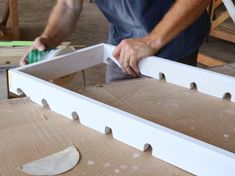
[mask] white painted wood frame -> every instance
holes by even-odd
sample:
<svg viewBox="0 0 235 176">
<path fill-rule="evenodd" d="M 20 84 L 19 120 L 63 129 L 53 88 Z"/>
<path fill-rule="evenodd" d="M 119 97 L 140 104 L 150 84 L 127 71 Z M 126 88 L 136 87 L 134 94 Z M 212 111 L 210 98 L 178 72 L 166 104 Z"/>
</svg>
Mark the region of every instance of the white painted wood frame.
<svg viewBox="0 0 235 176">
<path fill-rule="evenodd" d="M 82 95 L 53 84 L 48 81 L 50 80 L 94 66 L 101 63 L 107 63 L 107 57 L 115 60 L 112 56 L 113 46 L 105 44 L 101 44 L 80 50 L 73 53 L 14 69 L 9 71 L 9 81 L 10 91 L 17 94 L 25 93 L 34 102 L 41 105 L 48 104 L 52 111 L 56 112 L 74 120 L 79 117 L 80 123 L 102 133 L 107 133 L 112 129 L 114 139 L 118 140 L 138 149 L 144 151 L 150 144 L 152 148 L 152 154 L 156 157 L 178 167 L 196 175 L 209 176 L 235 176 L 235 154 L 225 150 L 177 132 L 134 115 Z M 220 98 L 222 98 L 227 94 L 231 94 L 231 101 L 235 102 L 235 79 L 232 77 L 206 70 L 155 57 L 149 57 L 142 60 L 139 64 L 141 74 L 158 79 L 164 74 L 167 82 L 183 87 L 190 88 L 195 84 L 197 85 L 197 90 L 202 93 Z"/>
</svg>

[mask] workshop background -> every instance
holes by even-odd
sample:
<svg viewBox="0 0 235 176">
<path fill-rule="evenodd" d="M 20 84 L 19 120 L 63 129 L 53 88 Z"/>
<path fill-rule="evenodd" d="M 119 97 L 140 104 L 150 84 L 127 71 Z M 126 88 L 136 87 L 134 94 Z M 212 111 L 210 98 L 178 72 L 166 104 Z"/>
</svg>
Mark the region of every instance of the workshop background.
<svg viewBox="0 0 235 176">
<path fill-rule="evenodd" d="M 193 175 L 178 165 L 175 166 L 156 157 L 152 157 L 153 151 L 157 154 L 164 151 L 167 156 L 178 156 L 183 153 L 178 159 L 186 158 L 185 165 L 199 165 L 199 170 L 218 170 L 222 167 L 211 167 L 210 162 L 217 162 L 225 167 L 226 162 L 220 162 L 225 158 L 229 158 L 228 168 L 234 171 L 234 157 L 228 157 L 226 152 L 230 152 L 228 156 L 234 156 L 235 148 L 235 107 L 230 92 L 225 92 L 223 99 L 218 97 L 208 96 L 215 92 L 214 86 L 208 85 L 207 83 L 226 89 L 226 85 L 220 85 L 215 78 L 208 81 L 208 75 L 212 75 L 226 82 L 226 77 L 192 67 L 186 67 L 189 74 L 196 77 L 192 72 L 196 70 L 202 81 L 198 87 L 203 84 L 209 87 L 203 91 L 197 88 L 198 79 L 190 84 L 192 89 L 187 89 L 171 82 L 167 78 L 159 81 L 155 79 L 149 78 L 121 81 L 105 85 L 105 63 L 55 80 L 50 80 L 50 85 L 56 84 L 93 99 L 99 101 L 98 105 L 89 99 L 89 106 L 79 107 L 71 112 L 71 117 L 67 118 L 52 111 L 46 98 L 52 96 L 46 91 L 42 93 L 44 97 L 37 97 L 44 106 L 40 106 L 24 95 L 17 96 L 9 92 L 9 87 L 15 87 L 8 84 L 9 79 L 11 83 L 18 79 L 9 78 L 13 75 L 8 76 L 8 70 L 19 66 L 19 59 L 25 54 L 29 47 L 27 40 L 31 42 L 42 33 L 56 0 L 0 0 L 0 176 L 11 175 L 25 175 L 22 171 L 27 164 L 38 159 L 69 148 L 75 153 L 80 152 L 80 159 L 77 165 L 63 175 L 130 175 L 141 176 L 145 175 L 164 176 L 189 176 Z M 221 0 L 213 0 L 208 9 L 212 25 L 210 35 L 205 40 L 199 52 L 198 59 L 198 67 L 230 75 L 235 77 L 235 25 Z M 74 31 L 61 45 L 73 47 L 79 49 L 101 43 L 107 43 L 109 24 L 92 0 L 84 0 L 84 5 L 82 13 Z M 140 130 L 144 134 L 150 123 L 146 122 L 151 122 L 151 134 L 157 134 L 154 127 L 161 132 L 156 140 L 160 140 L 165 147 L 152 147 L 150 141 L 144 141 L 145 153 L 126 144 L 126 141 L 116 140 L 118 128 L 119 126 L 125 139 L 131 136 L 136 141 L 143 138 L 142 134 L 136 135 Z M 115 120 L 112 116 L 119 118 L 122 112 L 121 119 L 128 119 L 128 123 L 119 124 L 122 120 L 117 121 L 114 128 L 105 126 L 105 131 L 110 133 L 104 135 L 84 125 L 78 113 L 87 111 L 81 114 L 83 118 L 92 119 L 94 124 L 100 124 L 104 118 Z M 65 97 L 70 93 L 59 90 L 65 94 L 55 94 L 57 100 L 52 103 L 61 103 L 61 110 L 71 107 L 71 103 L 64 103 Z M 205 156 L 204 161 L 209 162 L 200 167 L 201 163 L 188 162 L 188 158 L 192 159 L 196 155 L 193 151 L 200 153 L 194 158 Z M 129 127 L 132 125 L 145 123 L 144 129 Z M 171 137 L 170 142 L 162 138 L 167 134 Z M 114 107 L 122 111 L 116 111 L 100 102 Z M 180 148 L 187 141 L 187 151 Z M 16 82 L 22 85 L 28 84 L 28 81 Z M 82 104 L 88 100 L 81 96 Z M 169 145 L 172 141 L 181 145 Z M 133 114 L 139 117 L 129 116 L 126 112 Z M 172 149 L 170 154 L 163 149 Z M 161 128 L 154 126 L 156 124 L 165 127 Z M 29 89 L 37 92 L 42 86 L 38 89 Z M 47 166 L 44 161 L 42 168 Z M 222 155 L 212 155 L 217 152 Z M 17 41 L 13 44 L 8 41 Z M 228 79 L 233 83 L 234 79 Z M 24 92 L 20 88 L 16 90 Z M 54 167 L 59 170 L 62 167 Z M 152 139 L 147 137 L 143 140 Z M 182 68 L 186 68 L 179 64 Z"/>
<path fill-rule="evenodd" d="M 88 0 L 84 0 L 84 9 L 74 31 L 71 36 L 65 40 L 71 42 L 71 46 L 85 47 L 108 41 L 107 40 L 108 36 L 108 29 L 109 25 L 107 21 L 96 6 L 95 3 Z M 11 2 L 18 1 L 18 16 L 20 32 L 20 40 L 27 41 L 32 41 L 41 34 L 47 22 L 50 13 L 56 1 L 54 0 L 39 0 L 35 1 L 27 0 L 10 0 Z M 231 63 L 235 62 L 235 51 L 234 47 L 235 39 L 234 25 L 230 17 L 222 23 L 226 29 L 225 33 L 229 32 L 230 38 L 229 36 L 230 42 L 209 36 L 205 41 L 200 50 L 200 53 L 204 55 L 198 59 L 198 66 L 202 68 L 220 65 L 227 63 Z M 5 66 L 7 63 L 7 68 L 16 65 L 17 61 L 24 52 L 24 50 L 12 50 L 12 55 L 7 54 L 0 48 L 0 63 L 2 66 L 0 70 L 0 99 L 5 99 L 7 96 L 6 83 Z M 87 74 L 93 76 L 88 76 L 88 84 L 96 84 L 104 82 L 105 72 L 105 66 L 101 65 L 89 70 Z M 3 17 L 6 10 L 6 5 L 9 0 L 0 0 L 0 17 Z M 223 5 L 216 9 L 214 16 L 217 17 L 227 10 L 225 8 Z M 74 77 L 73 85 L 67 85 L 67 86 L 81 85 L 80 78 L 81 78 L 79 74 Z M 7 24 L 10 28 L 11 22 L 10 17 Z M 218 0 L 214 1 L 218 5 Z M 206 56 L 206 59 L 203 57 Z"/>
</svg>

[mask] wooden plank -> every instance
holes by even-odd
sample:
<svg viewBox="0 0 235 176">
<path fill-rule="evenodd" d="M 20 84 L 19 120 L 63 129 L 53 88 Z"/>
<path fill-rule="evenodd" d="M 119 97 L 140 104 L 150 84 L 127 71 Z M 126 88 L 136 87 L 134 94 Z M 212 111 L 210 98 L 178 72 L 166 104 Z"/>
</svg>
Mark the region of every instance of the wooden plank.
<svg viewBox="0 0 235 176">
<path fill-rule="evenodd" d="M 218 72 L 224 74 L 229 75 L 235 77 L 235 63 L 231 63 L 233 64 L 227 64 L 223 66 L 213 67 L 215 68 L 210 68 L 210 70 Z"/>
<path fill-rule="evenodd" d="M 213 21 L 212 22 L 212 28 L 215 28 L 225 21 L 225 20 L 229 18 L 229 14 L 227 11 L 223 13 L 217 18 Z"/>
<path fill-rule="evenodd" d="M 9 16 L 9 4 L 7 0 L 6 5 L 6 7 L 4 12 L 3 15 L 2 22 L 1 20 L 0 27 L 2 24 L 2 26 L 6 26 Z M 1 27 L 0 28 L 1 30 Z"/>
<path fill-rule="evenodd" d="M 18 0 L 8 0 L 7 2 L 6 11 L 4 15 L 3 21 L 2 22 L 0 26 L 0 31 L 2 31 L 2 35 L 0 35 L 0 39 L 3 40 L 19 40 L 20 34 L 19 30 L 19 25 L 18 8 Z M 6 23 L 7 23 L 8 19 L 10 22 L 9 28 Z M 10 17 L 10 21 L 9 19 Z"/>
<path fill-rule="evenodd" d="M 222 2 L 222 0 L 214 0 L 214 9 L 213 7 L 214 11 L 219 5 L 220 7 L 220 5 Z"/>
<path fill-rule="evenodd" d="M 19 40 L 20 36 L 19 25 L 18 8 L 18 0 L 9 0 L 9 4 L 10 14 L 11 23 L 12 39 L 15 40 Z"/>
<path fill-rule="evenodd" d="M 225 40 L 229 42 L 235 43 L 235 36 L 234 34 L 230 34 L 226 32 L 218 30 L 219 29 L 215 29 L 211 28 L 210 32 L 210 36 L 212 36 L 220 39 Z"/>
<path fill-rule="evenodd" d="M 222 65 L 226 64 L 225 62 L 221 61 L 205 55 L 200 53 L 199 52 L 197 62 L 208 67 L 222 66 Z"/>
<path fill-rule="evenodd" d="M 0 100 L 3 100 L 8 98 L 8 94 L 7 83 L 6 70 L 4 69 L 0 69 Z"/>
<path fill-rule="evenodd" d="M 19 61 L 22 56 L 26 53 L 29 48 L 30 47 L 7 47 L 5 48 L 0 48 L 0 65 L 12 64 L 15 65 L 19 64 Z"/>
<path fill-rule="evenodd" d="M 235 35 L 235 24 L 231 21 L 233 20 L 227 20 L 227 21 L 223 23 L 219 26 L 218 26 L 217 30 L 226 32 L 226 33 Z"/>
</svg>

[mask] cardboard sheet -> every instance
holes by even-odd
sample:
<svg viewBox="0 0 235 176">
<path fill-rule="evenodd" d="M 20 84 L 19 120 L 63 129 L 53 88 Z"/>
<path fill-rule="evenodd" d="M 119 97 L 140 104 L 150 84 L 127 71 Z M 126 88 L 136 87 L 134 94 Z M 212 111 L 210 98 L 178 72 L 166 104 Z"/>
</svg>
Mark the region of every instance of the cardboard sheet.
<svg viewBox="0 0 235 176">
<path fill-rule="evenodd" d="M 15 175 L 20 176 L 27 175 L 20 171 L 19 166 L 37 159 L 65 149 L 72 144 L 79 150 L 81 157 L 78 165 L 73 168 L 72 170 L 60 175 L 75 176 L 93 176 L 97 175 L 102 176 L 117 175 L 128 176 L 132 175 L 139 176 L 147 175 L 162 176 L 176 175 L 179 176 L 186 176 L 190 174 L 162 161 L 152 157 L 150 152 L 143 153 L 113 139 L 110 135 L 106 136 L 88 128 L 80 125 L 79 121 L 72 121 L 33 103 L 27 98 L 19 98 L 21 99 L 5 100 L 0 102 L 0 176 L 8 176 Z"/>
<path fill-rule="evenodd" d="M 197 91 L 184 88 L 165 82 L 164 80 L 160 81 L 148 78 L 116 82 L 110 84 L 93 87 L 89 87 L 84 90 L 78 90 L 78 92 L 92 98 L 113 106 L 139 116 L 156 123 L 169 128 L 216 146 L 235 153 L 235 104 L 227 100 L 224 100 L 198 93 Z"/>
</svg>

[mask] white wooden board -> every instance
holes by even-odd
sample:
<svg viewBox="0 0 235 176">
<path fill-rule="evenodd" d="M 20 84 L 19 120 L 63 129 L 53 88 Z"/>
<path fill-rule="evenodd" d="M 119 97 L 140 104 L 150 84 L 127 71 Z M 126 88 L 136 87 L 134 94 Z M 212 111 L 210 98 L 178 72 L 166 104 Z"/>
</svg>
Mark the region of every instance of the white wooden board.
<svg viewBox="0 0 235 176">
<path fill-rule="evenodd" d="M 196 175 L 215 176 L 222 176 L 220 175 L 233 176 L 235 173 L 235 154 L 164 127 L 134 115 L 102 103 L 92 99 L 53 84 L 47 81 L 72 73 L 79 71 L 104 62 L 105 64 L 108 57 L 114 60 L 112 57 L 113 46 L 105 44 L 101 44 L 95 46 L 83 49 L 67 55 L 54 58 L 54 59 L 37 63 L 20 68 L 14 69 L 9 71 L 10 87 L 10 91 L 19 94 L 24 93 L 31 98 L 33 102 L 43 105 L 49 105 L 52 110 L 69 118 L 74 119 L 79 118 L 81 123 L 102 133 L 107 133 L 111 128 L 113 133 L 114 138 L 129 145 L 143 151 L 149 143 L 153 149 L 153 156 L 172 164 Z M 192 83 L 196 83 L 198 91 L 219 98 L 223 98 L 226 93 L 231 94 L 231 100 L 235 103 L 235 79 L 232 77 L 193 67 L 156 57 L 149 57 L 141 61 L 139 65 L 140 71 L 143 75 L 149 76 L 157 79 L 161 79 L 161 75 L 164 74 L 167 82 L 188 88 L 191 88 Z"/>
</svg>

